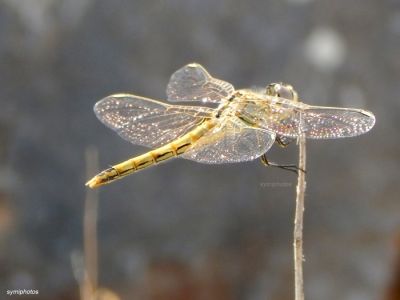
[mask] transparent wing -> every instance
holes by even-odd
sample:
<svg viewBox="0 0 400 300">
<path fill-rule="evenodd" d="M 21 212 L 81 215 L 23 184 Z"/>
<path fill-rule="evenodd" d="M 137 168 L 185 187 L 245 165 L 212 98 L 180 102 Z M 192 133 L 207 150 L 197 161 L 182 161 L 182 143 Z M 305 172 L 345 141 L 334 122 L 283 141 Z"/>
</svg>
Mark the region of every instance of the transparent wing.
<svg viewBox="0 0 400 300">
<path fill-rule="evenodd" d="M 304 124 L 302 130 L 305 131 L 308 138 L 319 139 L 329 139 L 357 136 L 367 132 L 375 125 L 375 118 L 373 114 L 367 111 L 359 109 L 311 107 L 305 111 L 304 120 Z"/>
<path fill-rule="evenodd" d="M 190 131 L 196 126 L 205 118 L 210 118 L 214 110 L 210 108 L 203 107 L 170 105 L 138 96 L 126 94 L 116 94 L 105 98 L 96 103 L 94 110 L 98 118 L 107 126 L 114 130 L 123 138 L 131 143 L 153 148 L 158 147 L 165 144 Z"/>
<path fill-rule="evenodd" d="M 222 100 L 231 97 L 235 91 L 233 86 L 229 83 L 212 77 L 201 65 L 194 63 L 185 66 L 178 70 L 171 76 L 167 89 L 168 101 L 174 102 L 195 101 L 218 103 Z"/>
<path fill-rule="evenodd" d="M 286 100 L 287 103 L 281 103 L 272 109 L 271 113 L 265 118 L 265 128 L 283 136 L 290 137 L 297 137 L 300 131 L 304 133 L 307 138 L 316 139 L 331 139 L 349 137 L 360 135 L 369 131 L 375 125 L 375 117 L 371 112 L 359 109 L 311 106 L 295 102 L 291 103 Z"/>
<path fill-rule="evenodd" d="M 213 129 L 202 137 L 180 157 L 202 163 L 214 164 L 229 163 L 233 163 L 253 160 L 259 157 L 269 150 L 275 140 L 275 134 L 264 130 L 248 127 L 238 119 L 230 118 Z"/>
</svg>

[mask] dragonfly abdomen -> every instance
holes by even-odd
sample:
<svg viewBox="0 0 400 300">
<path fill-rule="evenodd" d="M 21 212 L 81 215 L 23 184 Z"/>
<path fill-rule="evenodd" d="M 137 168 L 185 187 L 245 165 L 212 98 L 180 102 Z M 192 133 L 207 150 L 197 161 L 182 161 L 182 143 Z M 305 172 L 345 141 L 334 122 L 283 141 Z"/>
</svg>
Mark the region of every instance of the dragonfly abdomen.
<svg viewBox="0 0 400 300">
<path fill-rule="evenodd" d="M 186 152 L 190 147 L 208 131 L 216 125 L 215 121 L 208 119 L 204 119 L 201 124 L 191 131 L 179 138 L 165 145 L 135 157 L 113 166 L 101 172 L 85 184 L 92 188 L 94 188 L 111 182 L 126 176 L 135 172 L 141 170 L 182 154 Z"/>
</svg>

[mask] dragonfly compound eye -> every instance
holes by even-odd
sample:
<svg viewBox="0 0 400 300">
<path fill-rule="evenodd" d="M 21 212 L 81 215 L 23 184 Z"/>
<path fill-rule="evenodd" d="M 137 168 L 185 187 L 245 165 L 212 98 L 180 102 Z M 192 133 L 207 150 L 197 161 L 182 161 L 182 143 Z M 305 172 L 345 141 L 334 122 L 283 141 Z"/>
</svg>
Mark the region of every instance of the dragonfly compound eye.
<svg viewBox="0 0 400 300">
<path fill-rule="evenodd" d="M 266 94 L 271 96 L 275 96 L 291 100 L 293 100 L 297 101 L 298 97 L 297 93 L 293 88 L 291 85 L 283 83 L 270 83 L 266 88 Z"/>
</svg>

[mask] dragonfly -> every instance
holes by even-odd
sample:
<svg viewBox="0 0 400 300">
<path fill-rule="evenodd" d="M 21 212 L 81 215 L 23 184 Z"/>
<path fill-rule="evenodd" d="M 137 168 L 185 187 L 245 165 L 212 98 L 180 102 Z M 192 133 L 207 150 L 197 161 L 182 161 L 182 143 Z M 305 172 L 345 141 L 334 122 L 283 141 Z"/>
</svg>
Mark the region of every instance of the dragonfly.
<svg viewBox="0 0 400 300">
<path fill-rule="evenodd" d="M 267 164 L 266 154 L 275 142 L 284 147 L 302 135 L 310 139 L 333 139 L 357 136 L 367 132 L 375 125 L 375 116 L 370 112 L 363 109 L 316 106 L 305 104 L 299 100 L 297 92 L 289 84 L 277 83 L 270 84 L 264 89 L 235 89 L 231 83 L 212 77 L 199 63 L 190 63 L 173 73 L 166 89 L 168 103 L 130 94 L 116 94 L 106 97 L 95 104 L 94 111 L 99 120 L 116 132 L 124 139 L 134 144 L 152 148 L 148 152 L 112 166 L 96 175 L 85 184 L 91 188 L 98 187 L 173 158 L 178 157 L 202 163 L 212 164 L 236 163 L 254 160 L 260 158 Z"/>
</svg>

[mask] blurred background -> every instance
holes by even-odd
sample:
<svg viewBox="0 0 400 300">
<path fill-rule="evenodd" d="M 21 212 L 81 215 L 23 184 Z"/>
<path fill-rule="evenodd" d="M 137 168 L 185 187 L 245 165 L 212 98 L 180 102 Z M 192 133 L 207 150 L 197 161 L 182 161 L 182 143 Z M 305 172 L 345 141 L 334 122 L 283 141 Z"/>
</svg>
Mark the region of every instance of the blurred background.
<svg viewBox="0 0 400 300">
<path fill-rule="evenodd" d="M 130 144 L 97 121 L 92 109 L 96 101 L 112 93 L 127 92 L 165 100 L 165 88 L 171 74 L 185 64 L 195 61 L 205 66 L 214 76 L 230 82 L 237 87 L 264 86 L 268 83 L 280 81 L 291 83 L 308 104 L 365 108 L 376 114 L 377 123 L 369 134 L 350 139 L 309 142 L 305 226 L 305 299 L 337 300 L 400 299 L 400 206 L 399 202 L 400 104 L 400 2 L 396 0 L 319 1 L 315 0 L 184 1 L 176 0 L 139 1 L 73 0 L 0 0 L 0 299 L 8 298 L 5 291 L 15 289 L 37 289 L 40 295 L 26 299 L 80 299 L 79 282 L 82 278 L 83 222 L 87 181 L 85 151 L 97 148 L 101 169 L 147 150 Z M 296 176 L 282 170 L 264 167 L 259 160 L 247 163 L 213 166 L 178 159 L 133 175 L 98 190 L 98 285 L 109 290 L 108 299 L 170 300 L 293 299 L 292 238 Z M 297 163 L 297 147 L 291 144 L 286 150 L 275 146 L 270 152 L 270 160 L 281 163 Z"/>
</svg>

